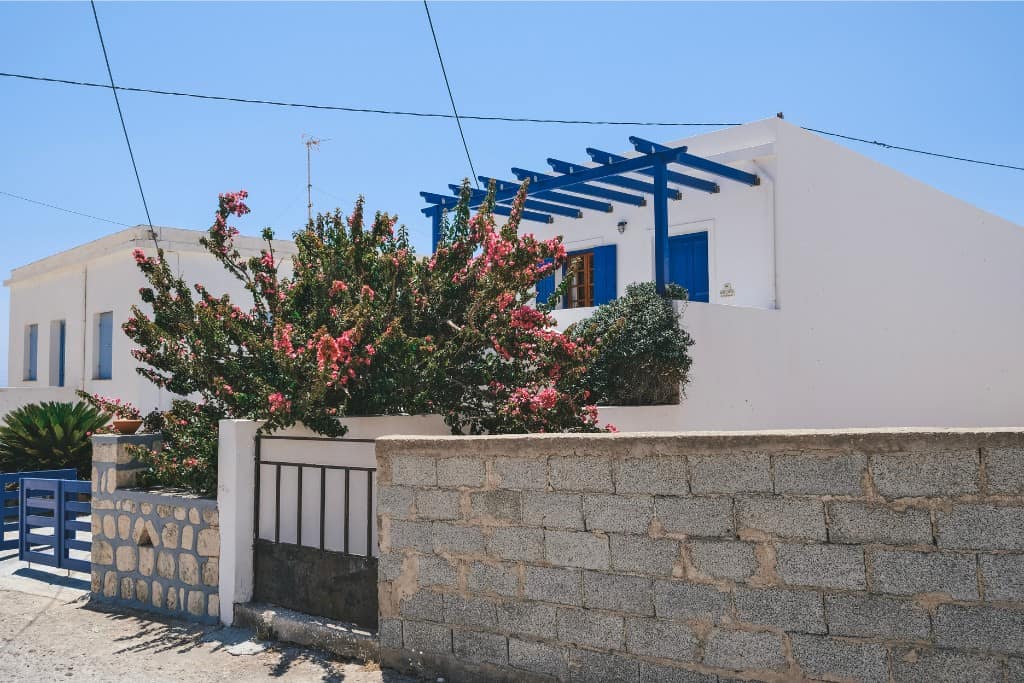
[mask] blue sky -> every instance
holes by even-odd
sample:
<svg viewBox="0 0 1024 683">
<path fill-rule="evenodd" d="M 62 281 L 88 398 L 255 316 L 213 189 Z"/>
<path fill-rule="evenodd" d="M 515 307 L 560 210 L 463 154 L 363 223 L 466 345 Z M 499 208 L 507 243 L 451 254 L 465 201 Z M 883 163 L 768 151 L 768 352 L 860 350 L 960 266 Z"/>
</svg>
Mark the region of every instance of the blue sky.
<svg viewBox="0 0 1024 683">
<path fill-rule="evenodd" d="M 1024 55 L 1018 46 L 1024 3 L 901 4 L 731 3 L 435 3 L 430 5 L 461 114 L 679 121 L 751 121 L 783 111 L 792 123 L 920 148 L 1019 165 L 1024 164 L 1024 140 L 1020 132 Z M 248 188 L 253 214 L 238 225 L 247 234 L 271 224 L 284 237 L 305 220 L 305 133 L 328 139 L 314 158 L 315 208 L 349 207 L 361 192 L 371 208 L 398 212 L 421 252 L 429 248 L 429 222 L 421 213 L 420 190 L 442 191 L 469 172 L 454 122 L 241 105 L 122 92 L 122 103 L 154 224 L 205 229 L 220 191 Z M 118 3 L 98 5 L 115 77 L 121 85 L 350 106 L 446 112 L 450 107 L 421 3 Z M 134 225 L 145 220 L 110 91 L 0 79 L 0 190 Z M 88 3 L 0 3 L 0 71 L 102 82 L 107 76 Z M 547 156 L 583 161 L 586 146 L 625 149 L 631 133 L 666 141 L 700 131 L 686 128 L 647 129 L 502 123 L 467 121 L 464 127 L 478 173 L 508 177 L 510 165 L 542 169 Z M 1024 174 L 845 143 L 866 154 L 1012 221 L 1024 224 Z M 0 196 L 0 277 L 12 268 L 121 228 Z M 0 358 L 6 359 L 8 295 L 0 294 Z M 7 383 L 5 361 L 0 364 L 0 385 Z"/>
</svg>

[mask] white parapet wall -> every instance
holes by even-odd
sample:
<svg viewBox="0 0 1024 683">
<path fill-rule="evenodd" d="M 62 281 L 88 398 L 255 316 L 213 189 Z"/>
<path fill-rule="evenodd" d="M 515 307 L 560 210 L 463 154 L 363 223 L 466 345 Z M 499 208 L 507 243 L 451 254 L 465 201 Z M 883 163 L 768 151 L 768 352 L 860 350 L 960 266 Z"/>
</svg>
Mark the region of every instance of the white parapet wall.
<svg viewBox="0 0 1024 683">
<path fill-rule="evenodd" d="M 0 420 L 8 413 L 23 406 L 36 403 L 53 401 L 58 402 L 73 402 L 77 400 L 74 389 L 69 387 L 0 387 Z"/>
</svg>

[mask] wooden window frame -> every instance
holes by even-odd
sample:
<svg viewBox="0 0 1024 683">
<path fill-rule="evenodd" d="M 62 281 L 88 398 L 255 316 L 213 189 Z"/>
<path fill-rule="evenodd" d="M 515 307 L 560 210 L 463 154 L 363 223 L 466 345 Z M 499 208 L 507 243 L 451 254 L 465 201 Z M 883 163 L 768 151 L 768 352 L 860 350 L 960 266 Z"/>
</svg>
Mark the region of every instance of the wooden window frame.
<svg viewBox="0 0 1024 683">
<path fill-rule="evenodd" d="M 572 278 L 572 283 L 566 292 L 565 301 L 565 308 L 593 307 L 595 299 L 595 285 L 594 252 L 590 250 L 570 254 L 569 263 L 564 277 Z M 578 258 L 581 262 L 579 270 L 573 270 L 572 265 Z"/>
</svg>

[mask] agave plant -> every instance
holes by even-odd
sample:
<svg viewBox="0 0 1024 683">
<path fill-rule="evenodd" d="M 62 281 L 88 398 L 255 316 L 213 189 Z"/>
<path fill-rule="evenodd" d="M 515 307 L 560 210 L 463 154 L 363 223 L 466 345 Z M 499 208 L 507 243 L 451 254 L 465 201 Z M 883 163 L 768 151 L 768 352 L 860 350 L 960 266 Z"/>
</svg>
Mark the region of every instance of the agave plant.
<svg viewBox="0 0 1024 683">
<path fill-rule="evenodd" d="M 91 469 L 91 446 L 90 435 L 108 423 L 109 417 L 94 407 L 82 402 L 45 402 L 23 406 L 8 413 L 0 426 L 0 472 L 11 472 L 50 469 L 77 468 L 80 477 L 88 477 Z"/>
</svg>

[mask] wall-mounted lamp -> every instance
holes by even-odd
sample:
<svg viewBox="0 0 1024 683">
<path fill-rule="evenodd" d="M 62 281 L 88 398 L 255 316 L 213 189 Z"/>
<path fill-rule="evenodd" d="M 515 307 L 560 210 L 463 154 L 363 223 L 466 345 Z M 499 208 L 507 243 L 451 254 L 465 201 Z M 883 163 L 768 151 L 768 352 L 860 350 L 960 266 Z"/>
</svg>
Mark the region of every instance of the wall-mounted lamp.
<svg viewBox="0 0 1024 683">
<path fill-rule="evenodd" d="M 622 234 L 624 233 L 628 224 L 627 220 L 622 220 L 617 223 L 617 228 L 619 233 Z"/>
</svg>

